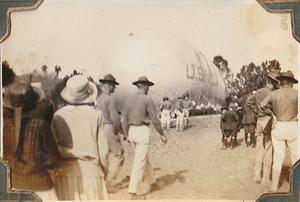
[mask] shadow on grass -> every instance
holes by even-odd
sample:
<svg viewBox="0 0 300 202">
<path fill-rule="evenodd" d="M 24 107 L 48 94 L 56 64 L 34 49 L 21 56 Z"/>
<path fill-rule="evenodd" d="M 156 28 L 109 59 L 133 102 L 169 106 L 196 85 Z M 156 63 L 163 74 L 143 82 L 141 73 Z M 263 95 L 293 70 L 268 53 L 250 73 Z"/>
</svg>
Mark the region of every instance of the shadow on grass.
<svg viewBox="0 0 300 202">
<path fill-rule="evenodd" d="M 174 174 L 169 174 L 161 176 L 162 177 L 157 178 L 156 182 L 152 185 L 151 190 L 151 192 L 154 192 L 163 189 L 165 187 L 169 186 L 173 184 L 177 181 L 179 181 L 181 183 L 185 183 L 185 176 L 183 176 L 183 174 L 188 172 L 188 170 L 181 170 L 183 171 L 179 171 L 172 173 Z"/>
<path fill-rule="evenodd" d="M 185 176 L 183 176 L 183 174 L 188 172 L 188 170 L 181 170 L 183 171 L 179 171 L 172 173 L 174 174 L 168 174 L 161 176 L 157 178 L 155 183 L 151 185 L 151 191 L 149 192 L 154 192 L 162 189 L 173 184 L 177 181 L 178 181 L 181 183 L 185 183 Z M 129 176 L 125 176 L 115 187 L 116 187 L 116 191 L 122 189 L 127 188 L 129 184 L 130 178 Z M 160 170 L 160 168 L 156 169 L 159 170 Z"/>
</svg>

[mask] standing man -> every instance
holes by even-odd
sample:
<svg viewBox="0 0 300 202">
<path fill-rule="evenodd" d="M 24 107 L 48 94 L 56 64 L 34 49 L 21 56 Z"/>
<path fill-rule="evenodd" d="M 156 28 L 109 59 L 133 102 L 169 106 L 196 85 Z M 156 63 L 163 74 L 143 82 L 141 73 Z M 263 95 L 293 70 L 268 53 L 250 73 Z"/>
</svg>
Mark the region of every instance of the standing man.
<svg viewBox="0 0 300 202">
<path fill-rule="evenodd" d="M 182 96 L 178 97 L 176 102 L 175 104 L 175 108 L 174 112 L 176 115 L 176 130 L 179 131 L 183 131 L 184 126 L 183 123 L 184 118 L 183 109 L 182 97 L 180 97 Z"/>
<path fill-rule="evenodd" d="M 97 109 L 100 109 L 102 111 L 104 119 L 104 127 L 103 129 L 108 142 L 109 152 L 107 158 L 107 162 L 101 162 L 104 164 L 103 166 L 106 173 L 107 189 L 109 193 L 115 192 L 116 179 L 124 160 L 123 154 L 123 150 L 121 142 L 118 133 L 122 133 L 122 127 L 119 113 L 118 113 L 115 100 L 112 94 L 114 93 L 115 87 L 117 85 L 119 85 L 114 76 L 110 74 L 106 74 L 103 79 L 99 79 L 101 91 L 101 93 L 97 100 Z"/>
<path fill-rule="evenodd" d="M 289 149 L 291 157 L 292 165 L 296 162 L 298 158 L 297 138 L 298 140 L 298 122 L 297 118 L 298 114 L 298 91 L 293 88 L 293 84 L 298 82 L 291 71 L 288 71 L 277 77 L 280 82 L 280 88 L 270 93 L 260 104 L 263 109 L 268 110 L 271 103 L 271 108 L 273 115 L 273 124 L 272 141 L 274 149 L 273 165 L 272 174 L 272 180 L 271 191 L 275 192 L 278 191 L 278 184 L 285 155 L 285 148 Z"/>
<path fill-rule="evenodd" d="M 248 106 L 256 113 L 258 118 L 256 128 L 256 152 L 254 172 L 254 180 L 258 183 L 262 182 L 263 185 L 267 186 L 271 183 L 269 178 L 271 169 L 272 161 L 272 150 L 271 133 L 271 129 L 269 128 L 271 120 L 271 114 L 265 111 L 259 110 L 259 105 L 262 100 L 270 94 L 278 82 L 276 78 L 278 74 L 274 73 L 269 73 L 271 74 L 267 74 L 266 81 L 266 86 L 260 89 L 253 95 L 247 99 L 246 104 Z M 261 178 L 261 172 L 263 166 L 263 178 Z"/>
<path fill-rule="evenodd" d="M 189 94 L 185 95 L 183 102 L 182 100 L 183 110 L 183 114 L 186 121 L 184 125 L 186 126 L 184 127 L 187 127 L 189 122 L 189 113 L 192 107 L 193 107 L 193 103 L 189 100 L 189 95 L 187 95 Z"/>
<path fill-rule="evenodd" d="M 149 149 L 151 132 L 150 127 L 150 123 L 152 123 L 157 132 L 160 134 L 162 143 L 166 144 L 167 140 L 164 135 L 162 127 L 157 115 L 158 114 L 153 101 L 148 95 L 149 87 L 155 84 L 148 80 L 146 76 L 141 76 L 138 80 L 132 83 L 137 87 L 137 93 L 130 99 L 125 108 L 124 113 L 123 126 L 124 136 L 125 140 L 128 137 L 129 142 L 135 146 L 135 153 L 130 180 L 128 191 L 131 199 L 136 199 L 140 197 L 140 195 L 144 194 L 150 191 L 151 186 L 154 182 L 152 175 L 152 168 L 149 161 L 148 152 Z"/>
<path fill-rule="evenodd" d="M 163 97 L 163 102 L 160 107 L 161 113 L 161 120 L 162 128 L 170 129 L 171 119 L 171 102 L 170 102 L 168 97 L 166 96 Z"/>
</svg>

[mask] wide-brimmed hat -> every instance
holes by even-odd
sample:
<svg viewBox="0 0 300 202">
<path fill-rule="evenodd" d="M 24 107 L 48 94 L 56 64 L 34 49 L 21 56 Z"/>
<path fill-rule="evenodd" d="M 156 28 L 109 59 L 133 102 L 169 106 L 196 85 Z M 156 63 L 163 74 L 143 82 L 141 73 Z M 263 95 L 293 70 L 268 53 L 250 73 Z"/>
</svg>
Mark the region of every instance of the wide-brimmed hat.
<svg viewBox="0 0 300 202">
<path fill-rule="evenodd" d="M 39 96 L 33 89 L 29 82 L 28 82 L 20 80 L 12 83 L 7 90 L 6 94 L 8 103 L 5 103 L 13 107 L 21 107 L 25 105 L 32 104 L 36 103 L 38 101 L 39 97 Z"/>
<path fill-rule="evenodd" d="M 107 74 L 101 79 L 99 79 L 99 82 L 103 82 L 101 83 L 105 82 L 112 83 L 116 85 L 120 85 L 119 84 L 116 80 L 114 76 L 111 74 Z"/>
<path fill-rule="evenodd" d="M 137 81 L 132 82 L 133 85 L 142 84 L 149 86 L 155 85 L 154 84 L 154 83 L 148 80 L 149 79 L 145 76 L 141 76 Z"/>
<path fill-rule="evenodd" d="M 42 87 L 42 83 L 40 82 L 32 82 L 31 85 L 33 89 L 33 91 L 37 93 L 39 96 L 38 102 L 43 100 L 44 98 L 45 100 L 45 93 Z"/>
<path fill-rule="evenodd" d="M 282 74 L 278 76 L 277 75 L 277 80 L 282 81 L 282 80 L 286 80 L 290 81 L 294 83 L 298 83 L 298 79 L 297 81 L 294 77 L 294 75 L 290 70 L 286 72 L 285 72 Z"/>
<path fill-rule="evenodd" d="M 280 75 L 276 72 L 273 72 L 266 74 L 266 76 L 274 81 L 278 82 L 277 77 Z"/>
<path fill-rule="evenodd" d="M 66 84 L 66 87 L 62 90 L 61 95 L 61 96 L 67 103 L 76 105 L 93 103 L 96 99 L 97 95 L 97 88 L 95 84 L 89 81 L 88 80 L 85 76 L 81 75 L 76 75 L 70 78 L 69 78 Z"/>
</svg>

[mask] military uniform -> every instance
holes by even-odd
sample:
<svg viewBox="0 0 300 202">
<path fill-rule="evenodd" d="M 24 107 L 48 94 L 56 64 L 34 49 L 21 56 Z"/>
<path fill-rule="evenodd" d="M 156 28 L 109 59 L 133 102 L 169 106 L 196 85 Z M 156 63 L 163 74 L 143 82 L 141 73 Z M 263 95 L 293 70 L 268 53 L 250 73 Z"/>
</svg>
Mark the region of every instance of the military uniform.
<svg viewBox="0 0 300 202">
<path fill-rule="evenodd" d="M 272 92 L 273 86 L 271 83 L 267 83 L 267 85 L 257 91 L 254 95 L 250 96 L 247 100 L 247 104 L 251 109 L 252 111 L 256 113 L 257 117 L 258 117 L 256 127 L 256 151 L 254 171 L 254 180 L 259 183 L 262 179 L 262 185 L 267 185 L 271 183 L 269 178 L 271 170 L 272 160 L 272 153 L 273 149 L 271 139 L 271 131 L 270 124 L 272 120 L 271 114 L 265 111 L 260 110 L 259 103 Z M 272 74 L 269 74 L 268 77 L 276 82 L 276 75 Z M 263 168 L 263 177 L 261 177 L 261 171 Z"/>
<path fill-rule="evenodd" d="M 184 125 L 183 120 L 184 122 L 183 106 L 182 99 L 180 98 L 179 97 L 175 104 L 175 111 L 174 111 L 176 115 L 176 130 L 179 131 L 183 131 L 184 129 Z"/>
<path fill-rule="evenodd" d="M 290 86 L 288 85 L 283 85 L 279 89 L 272 92 L 260 103 L 260 106 L 266 110 L 268 110 L 271 103 L 271 109 L 274 116 L 272 137 L 272 141 L 274 149 L 273 165 L 272 176 L 272 182 L 271 191 L 277 191 L 279 179 L 285 155 L 285 148 L 289 149 L 291 157 L 292 164 L 294 164 L 297 160 L 299 158 L 298 153 L 297 141 L 298 137 L 298 123 L 297 119 L 298 111 L 298 91 Z M 276 78 L 279 80 L 289 81 L 291 83 L 299 83 L 293 76 L 292 72 L 289 71 Z"/>
<path fill-rule="evenodd" d="M 97 109 L 101 109 L 103 116 L 103 132 L 104 132 L 108 142 L 109 152 L 108 160 L 106 165 L 104 165 L 107 176 L 107 182 L 115 179 L 124 160 L 123 153 L 123 148 L 121 142 L 120 137 L 117 132 L 122 133 L 122 126 L 120 121 L 120 117 L 117 110 L 114 98 L 113 96 L 104 93 L 99 96 L 97 100 Z"/>
<path fill-rule="evenodd" d="M 171 124 L 171 106 L 172 106 L 170 101 L 167 99 L 165 99 L 161 105 L 160 107 L 161 111 L 161 120 L 162 128 L 166 128 L 169 129 Z"/>
<path fill-rule="evenodd" d="M 191 107 L 192 109 L 193 104 L 190 100 L 186 99 L 185 98 L 182 102 L 183 110 L 183 115 L 185 119 L 185 121 L 184 126 L 187 127 L 188 127 L 189 122 L 189 118 Z"/>
<path fill-rule="evenodd" d="M 105 171 L 108 190 L 110 192 L 114 192 L 113 187 L 118 174 L 123 163 L 124 159 L 123 153 L 124 153 L 120 138 L 119 133 L 123 133 L 120 118 L 115 99 L 111 92 L 106 92 L 104 89 L 97 100 L 96 108 L 102 111 L 103 117 L 103 130 L 105 137 L 106 135 L 109 151 L 107 157 L 107 161 L 103 162 L 104 170 Z M 104 76 L 104 78 L 99 80 L 102 84 L 109 83 L 114 86 L 119 84 L 111 74 L 108 74 Z"/>
<path fill-rule="evenodd" d="M 150 143 L 151 130 L 150 129 L 150 124 L 151 122 L 158 133 L 162 136 L 164 135 L 160 120 L 158 119 L 157 114 L 158 114 L 153 101 L 146 93 L 142 91 L 138 91 L 129 101 L 126 105 L 124 112 L 123 126 L 124 136 L 127 137 L 128 135 L 128 139 L 135 147 L 135 152 L 131 174 L 129 184 L 128 193 L 136 195 L 140 195 L 149 192 L 154 181 L 152 173 L 152 168 L 150 163 L 148 154 Z M 150 86 L 154 84 L 145 77 L 141 77 L 138 81 L 132 83 L 135 85 L 141 84 Z"/>
</svg>

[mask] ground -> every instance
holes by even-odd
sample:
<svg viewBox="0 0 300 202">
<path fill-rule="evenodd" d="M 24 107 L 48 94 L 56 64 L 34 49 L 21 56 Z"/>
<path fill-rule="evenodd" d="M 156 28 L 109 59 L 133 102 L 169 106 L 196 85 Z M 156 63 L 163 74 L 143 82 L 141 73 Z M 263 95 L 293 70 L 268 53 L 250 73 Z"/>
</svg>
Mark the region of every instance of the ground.
<svg viewBox="0 0 300 202">
<path fill-rule="evenodd" d="M 234 149 L 221 150 L 221 136 L 219 127 L 220 119 L 220 115 L 212 115 L 206 116 L 191 118 L 191 126 L 183 132 L 178 132 L 173 128 L 166 132 L 168 138 L 168 142 L 165 146 L 160 143 L 158 134 L 154 134 L 150 152 L 150 159 L 157 182 L 157 189 L 146 195 L 147 199 L 206 199 L 255 200 L 262 194 L 269 190 L 253 181 L 255 148 L 247 147 L 243 141 L 244 134 L 242 130 L 238 135 L 239 146 Z M 125 155 L 125 162 L 120 174 L 119 179 L 123 183 L 117 192 L 109 195 L 109 199 L 127 199 L 127 187 L 134 154 L 134 148 L 124 141 Z M 289 175 L 288 171 L 283 171 L 285 179 L 281 179 L 281 186 L 279 191 L 284 192 L 288 192 L 290 187 L 288 181 Z"/>
</svg>

